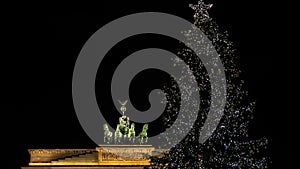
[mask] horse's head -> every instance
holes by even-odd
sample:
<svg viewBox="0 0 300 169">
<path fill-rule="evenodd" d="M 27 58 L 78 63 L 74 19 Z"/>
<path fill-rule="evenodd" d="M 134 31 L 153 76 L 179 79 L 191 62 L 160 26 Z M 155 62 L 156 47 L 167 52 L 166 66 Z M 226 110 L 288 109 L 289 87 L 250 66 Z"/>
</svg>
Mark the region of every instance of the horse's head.
<svg viewBox="0 0 300 169">
<path fill-rule="evenodd" d="M 135 124 L 133 122 L 131 125 L 131 129 L 134 129 L 135 128 Z"/>
<path fill-rule="evenodd" d="M 119 132 L 120 131 L 120 127 L 121 126 L 117 125 L 116 130 L 116 132 Z"/>
<path fill-rule="evenodd" d="M 104 124 L 103 127 L 104 131 L 108 131 L 109 129 L 107 124 Z"/>
<path fill-rule="evenodd" d="M 143 131 L 147 131 L 148 129 L 148 124 L 144 124 L 143 129 Z"/>
</svg>

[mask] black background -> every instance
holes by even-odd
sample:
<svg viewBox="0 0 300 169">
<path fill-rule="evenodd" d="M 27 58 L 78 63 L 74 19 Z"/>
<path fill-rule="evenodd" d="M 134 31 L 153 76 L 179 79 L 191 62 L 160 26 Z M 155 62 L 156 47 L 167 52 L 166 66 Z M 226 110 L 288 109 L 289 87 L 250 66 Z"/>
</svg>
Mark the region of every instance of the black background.
<svg viewBox="0 0 300 169">
<path fill-rule="evenodd" d="M 3 109 L 2 128 L 4 135 L 2 139 L 4 148 L 2 153 L 8 158 L 2 161 L 12 168 L 27 165 L 29 161 L 28 148 L 94 148 L 95 144 L 88 137 L 82 129 L 75 114 L 72 101 L 72 75 L 75 62 L 80 51 L 85 42 L 94 32 L 107 23 L 122 16 L 138 12 L 152 11 L 170 13 L 184 18 L 193 22 L 193 10 L 188 7 L 188 3 L 196 3 L 196 1 L 154 1 L 102 1 L 98 4 L 91 4 L 74 8 L 68 5 L 57 10 L 57 4 L 47 8 L 23 7 L 5 12 L 4 19 L 5 23 L 3 27 L 8 30 L 3 31 L 5 45 L 1 63 L 4 85 L 2 95 L 5 101 L 1 103 Z M 287 73 L 282 73 L 286 65 L 285 60 L 293 61 L 293 56 L 286 47 L 292 42 L 284 40 L 290 30 L 288 28 L 289 18 L 283 15 L 282 4 L 277 4 L 265 1 L 261 2 L 257 0 L 248 1 L 228 0 L 214 0 L 209 2 L 214 3 L 211 13 L 211 17 L 216 20 L 222 30 L 227 30 L 237 50 L 239 57 L 239 64 L 251 98 L 257 101 L 257 106 L 254 117 L 250 127 L 250 138 L 267 137 L 270 142 L 268 152 L 273 162 L 271 168 L 294 168 L 296 156 L 291 152 L 295 149 L 292 143 L 298 133 L 293 131 L 296 126 L 292 117 L 297 112 L 290 109 L 293 99 L 285 95 L 291 86 L 286 84 L 291 80 Z"/>
</svg>

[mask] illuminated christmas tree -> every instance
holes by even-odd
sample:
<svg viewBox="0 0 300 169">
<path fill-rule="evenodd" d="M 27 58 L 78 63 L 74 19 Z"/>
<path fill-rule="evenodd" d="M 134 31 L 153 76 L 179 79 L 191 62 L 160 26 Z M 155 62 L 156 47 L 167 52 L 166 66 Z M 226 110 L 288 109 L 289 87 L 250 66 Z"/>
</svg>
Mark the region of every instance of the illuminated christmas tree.
<svg viewBox="0 0 300 169">
<path fill-rule="evenodd" d="M 202 144 L 199 143 L 199 132 L 205 121 L 209 109 L 211 97 L 216 97 L 210 95 L 211 87 L 209 77 L 203 63 L 189 47 L 184 47 L 178 50 L 178 56 L 182 59 L 174 59 L 174 67 L 181 68 L 183 64 L 187 64 L 192 72 L 185 72 L 181 80 L 188 89 L 190 76 L 194 76 L 198 84 L 199 89 L 193 90 L 200 93 L 200 105 L 197 120 L 189 134 L 178 144 L 167 152 L 161 157 L 152 157 L 151 161 L 152 165 L 150 168 L 215 168 L 219 169 L 240 168 L 267 168 L 270 162 L 269 158 L 264 155 L 264 151 L 267 147 L 267 139 L 263 138 L 256 140 L 249 139 L 248 132 L 248 126 L 253 116 L 255 105 L 255 101 L 249 101 L 248 94 L 244 86 L 244 81 L 240 78 L 241 72 L 236 64 L 237 60 L 233 44 L 229 40 L 227 32 L 222 32 L 214 20 L 209 15 L 208 10 L 213 6 L 210 4 L 205 4 L 203 0 L 199 0 L 197 5 L 189 5 L 195 11 L 194 18 L 194 25 L 200 29 L 210 40 L 218 53 L 225 68 L 227 93 L 224 114 L 217 128 L 211 137 Z M 180 93 L 176 84 L 175 79 L 172 86 L 166 86 L 163 90 L 166 94 L 168 102 L 166 111 L 168 115 L 164 117 L 166 127 L 172 125 L 179 111 L 177 101 L 181 99 L 188 99 L 186 98 L 180 98 Z M 183 30 L 187 42 L 193 45 L 197 45 L 203 38 L 192 30 Z M 183 110 L 187 115 L 195 112 L 187 112 L 190 110 Z M 171 141 L 171 136 L 164 136 L 169 138 Z"/>
</svg>

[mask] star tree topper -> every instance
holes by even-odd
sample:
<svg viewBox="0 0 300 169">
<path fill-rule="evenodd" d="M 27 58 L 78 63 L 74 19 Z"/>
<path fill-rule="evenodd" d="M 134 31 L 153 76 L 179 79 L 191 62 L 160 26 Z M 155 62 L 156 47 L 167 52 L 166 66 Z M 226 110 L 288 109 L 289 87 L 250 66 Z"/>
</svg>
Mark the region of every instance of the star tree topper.
<svg viewBox="0 0 300 169">
<path fill-rule="evenodd" d="M 200 23 L 211 19 L 208 12 L 213 5 L 214 4 L 205 4 L 203 0 L 199 0 L 197 5 L 196 3 L 196 5 L 192 4 L 189 5 L 195 12 L 194 16 L 193 16 L 195 20 L 195 23 Z"/>
</svg>

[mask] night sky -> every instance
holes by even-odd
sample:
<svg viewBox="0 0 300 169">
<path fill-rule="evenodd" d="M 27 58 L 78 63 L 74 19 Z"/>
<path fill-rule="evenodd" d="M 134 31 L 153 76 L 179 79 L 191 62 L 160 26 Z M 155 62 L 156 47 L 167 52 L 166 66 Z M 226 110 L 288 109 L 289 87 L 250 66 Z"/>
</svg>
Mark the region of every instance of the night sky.
<svg viewBox="0 0 300 169">
<path fill-rule="evenodd" d="M 187 4 L 198 2 L 185 0 L 178 2 L 152 0 L 154 1 L 120 2 L 116 1 L 112 2 L 104 1 L 88 10 L 80 8 L 62 8 L 58 10 L 49 9 L 45 10 L 41 9 L 25 10 L 8 13 L 9 17 L 6 18 L 8 31 L 3 33 L 9 36 L 4 50 L 8 50 L 8 54 L 1 63 L 4 75 L 4 95 L 5 99 L 3 113 L 7 119 L 2 123 L 4 131 L 3 144 L 7 160 L 5 160 L 12 168 L 27 165 L 30 159 L 26 149 L 33 148 L 92 148 L 96 146 L 83 130 L 78 121 L 73 107 L 72 96 L 72 75 L 75 62 L 80 51 L 87 39 L 102 26 L 111 21 L 125 15 L 139 12 L 152 11 L 170 13 L 184 18 L 193 22 L 193 10 L 189 8 Z M 287 144 L 285 138 L 293 137 L 293 131 L 280 127 L 284 126 L 290 129 L 296 125 L 288 120 L 291 112 L 281 105 L 290 101 L 283 96 L 286 90 L 280 87 L 289 79 L 282 73 L 283 64 L 280 59 L 289 56 L 280 50 L 286 43 L 279 40 L 284 35 L 278 22 L 281 17 L 273 4 L 256 0 L 249 1 L 227 0 L 215 0 L 206 2 L 214 3 L 210 16 L 218 23 L 221 29 L 229 32 L 230 38 L 234 43 L 239 58 L 238 63 L 242 72 L 242 78 L 245 80 L 250 99 L 258 101 L 253 120 L 250 127 L 250 138 L 267 137 L 270 141 L 268 153 L 272 158 L 273 163 L 271 168 L 292 168 L 296 158 L 290 153 L 293 148 L 292 144 Z M 113 54 L 124 58 L 123 51 L 127 54 L 144 47 L 153 47 L 172 48 L 172 43 L 162 43 L 164 37 L 152 37 L 142 36 L 128 40 L 128 48 L 121 47 Z M 137 99 L 142 98 L 136 105 L 144 110 L 148 107 L 143 91 L 156 87 L 159 83 L 142 83 L 149 78 L 139 80 L 137 76 L 136 85 L 137 94 L 131 94 Z M 102 95 L 101 90 L 107 90 L 105 78 L 109 78 L 103 69 L 104 82 L 98 80 L 96 84 L 97 97 L 104 101 L 102 107 L 108 107 L 110 97 L 105 94 Z M 154 72 L 153 77 L 164 77 L 158 73 Z M 113 67 L 113 59 L 111 65 L 105 65 L 105 69 Z"/>
</svg>

